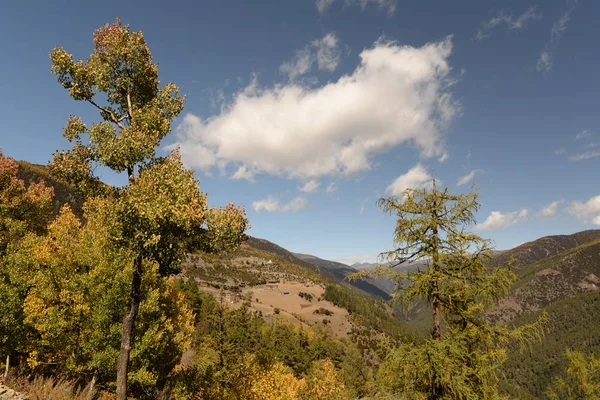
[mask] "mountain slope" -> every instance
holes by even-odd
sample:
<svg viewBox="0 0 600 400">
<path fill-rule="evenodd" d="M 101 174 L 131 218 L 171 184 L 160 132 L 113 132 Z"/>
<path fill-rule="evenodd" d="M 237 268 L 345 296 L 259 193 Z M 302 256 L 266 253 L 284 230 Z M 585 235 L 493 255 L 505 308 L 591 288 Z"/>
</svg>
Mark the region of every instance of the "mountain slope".
<svg viewBox="0 0 600 400">
<path fill-rule="evenodd" d="M 548 236 L 529 242 L 525 243 L 510 250 L 504 251 L 492 258 L 490 265 L 495 267 L 499 266 L 506 265 L 512 260 L 514 260 L 513 267 L 521 267 L 538 262 L 548 257 L 554 256 L 573 248 L 596 240 L 600 240 L 600 230 L 587 230 L 569 235 L 558 235 Z"/>
<path fill-rule="evenodd" d="M 571 297 L 559 300 L 551 304 L 544 309 L 548 316 L 547 331 L 543 339 L 539 342 L 535 342 L 525 349 L 521 349 L 515 346 L 509 351 L 507 363 L 503 367 L 504 378 L 501 383 L 501 387 L 505 393 L 516 399 L 547 399 L 545 392 L 555 377 L 565 377 L 568 366 L 568 362 L 565 356 L 566 349 L 581 351 L 587 354 L 600 354 L 600 292 L 595 291 L 577 294 Z M 514 321 L 517 326 L 533 322 L 539 317 L 541 311 L 522 315 Z"/>
<path fill-rule="evenodd" d="M 292 253 L 297 257 L 305 261 L 323 268 L 332 274 L 338 282 L 349 285 L 366 293 L 380 297 L 385 300 L 390 300 L 391 296 L 385 291 L 375 285 L 372 279 L 367 278 L 349 281 L 345 278 L 359 271 L 345 264 L 333 261 L 323 259 L 310 255 L 298 253 Z"/>
<path fill-rule="evenodd" d="M 346 285 L 338 285 L 335 280 L 317 272 L 314 265 L 297 264 L 282 257 L 289 254 L 280 247 L 252 237 L 252 242 L 243 244 L 239 249 L 226 254 L 219 255 L 199 253 L 189 255 L 183 264 L 179 278 L 196 282 L 200 288 L 218 297 L 223 296 L 226 303 L 236 308 L 244 300 L 250 300 L 251 308 L 269 321 L 281 317 L 298 326 L 331 330 L 336 336 L 349 337 L 360 343 L 370 342 L 380 334 L 385 334 L 395 340 L 412 341 L 418 338 L 408 326 L 395 317 L 391 309 L 378 297 L 363 294 Z M 263 248 L 272 246 L 279 254 L 253 247 L 257 240 Z"/>
<path fill-rule="evenodd" d="M 544 258 L 540 261 L 524 267 L 517 271 L 519 279 L 515 282 L 509 295 L 499 302 L 494 314 L 505 321 L 509 321 L 523 314 L 540 310 L 553 302 L 587 292 L 594 292 L 600 290 L 600 240 L 572 248 L 554 256 Z"/>
</svg>

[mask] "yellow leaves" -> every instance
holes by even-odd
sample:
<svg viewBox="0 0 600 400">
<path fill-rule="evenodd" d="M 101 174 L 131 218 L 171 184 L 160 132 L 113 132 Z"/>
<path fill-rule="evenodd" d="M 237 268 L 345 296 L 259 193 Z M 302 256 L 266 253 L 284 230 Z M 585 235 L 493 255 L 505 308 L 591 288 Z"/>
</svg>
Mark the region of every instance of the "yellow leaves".
<svg viewBox="0 0 600 400">
<path fill-rule="evenodd" d="M 305 381 L 305 386 L 302 391 L 302 399 L 325 400 L 346 399 L 348 395 L 342 382 L 339 378 L 337 372 L 331 359 L 327 359 L 314 362 Z"/>
<path fill-rule="evenodd" d="M 302 379 L 300 380 L 295 377 L 290 368 L 278 362 L 274 364 L 271 368 L 260 375 L 257 381 L 252 387 L 251 392 L 252 396 L 252 400 L 292 400 L 299 399 L 298 395 L 306 382 Z"/>
</svg>

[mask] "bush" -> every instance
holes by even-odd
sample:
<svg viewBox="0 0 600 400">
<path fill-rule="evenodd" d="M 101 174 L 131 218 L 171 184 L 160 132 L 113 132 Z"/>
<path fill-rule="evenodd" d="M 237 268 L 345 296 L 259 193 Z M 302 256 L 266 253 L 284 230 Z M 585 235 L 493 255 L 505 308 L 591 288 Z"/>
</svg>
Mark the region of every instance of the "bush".
<svg viewBox="0 0 600 400">
<path fill-rule="evenodd" d="M 279 314 L 280 313 L 280 309 L 276 307 L 275 309 L 274 307 L 274 312 L 275 314 Z"/>
</svg>

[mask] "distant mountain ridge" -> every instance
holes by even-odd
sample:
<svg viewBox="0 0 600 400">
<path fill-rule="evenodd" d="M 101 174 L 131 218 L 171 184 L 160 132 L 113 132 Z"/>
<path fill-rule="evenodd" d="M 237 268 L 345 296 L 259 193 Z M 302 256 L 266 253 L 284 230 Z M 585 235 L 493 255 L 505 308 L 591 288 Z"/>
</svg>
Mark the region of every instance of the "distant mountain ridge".
<svg viewBox="0 0 600 400">
<path fill-rule="evenodd" d="M 542 260 L 542 259 L 556 255 L 573 248 L 596 240 L 600 240 L 600 230 L 587 230 L 568 235 L 555 235 L 543 237 L 534 241 L 528 242 L 509 250 L 503 251 L 499 254 L 493 257 L 490 263 L 493 267 L 507 265 L 514 258 L 514 267 L 522 267 Z"/>
<path fill-rule="evenodd" d="M 323 268 L 333 275 L 337 281 L 351 286 L 368 294 L 375 295 L 385 300 L 390 300 L 391 298 L 388 292 L 384 290 L 376 284 L 376 281 L 371 278 L 367 278 L 349 281 L 345 278 L 359 271 L 352 267 L 342 263 L 334 261 L 326 260 L 320 258 L 312 255 L 297 253 L 292 253 L 297 257 L 305 261 Z"/>
</svg>

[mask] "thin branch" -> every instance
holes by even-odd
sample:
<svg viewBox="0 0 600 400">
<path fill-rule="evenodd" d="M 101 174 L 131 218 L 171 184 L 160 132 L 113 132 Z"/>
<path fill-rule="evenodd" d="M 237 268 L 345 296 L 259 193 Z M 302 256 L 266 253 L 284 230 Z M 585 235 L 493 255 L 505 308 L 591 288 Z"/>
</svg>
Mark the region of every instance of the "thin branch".
<svg viewBox="0 0 600 400">
<path fill-rule="evenodd" d="M 87 99 L 89 100 L 87 101 L 96 107 L 110 116 L 112 121 L 120 127 L 118 128 L 124 129 L 122 130 L 127 129 L 120 123 L 127 117 L 117 118 L 117 117 L 112 110 L 109 109 L 98 104 L 91 99 Z"/>
</svg>

